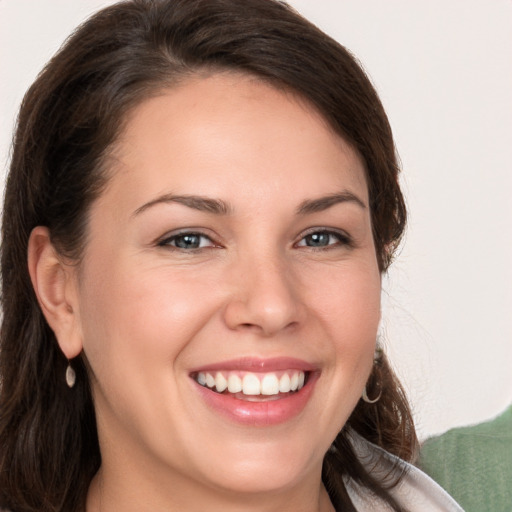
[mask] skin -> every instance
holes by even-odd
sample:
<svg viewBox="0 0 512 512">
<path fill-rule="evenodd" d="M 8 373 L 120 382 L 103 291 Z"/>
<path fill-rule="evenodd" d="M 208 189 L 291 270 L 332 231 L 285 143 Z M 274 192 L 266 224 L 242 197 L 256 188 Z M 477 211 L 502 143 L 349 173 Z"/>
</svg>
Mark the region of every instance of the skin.
<svg viewBox="0 0 512 512">
<path fill-rule="evenodd" d="M 46 228 L 35 228 L 30 241 L 29 265 L 37 296 L 66 356 L 71 358 L 83 351 L 89 362 L 103 464 L 89 491 L 87 511 L 165 511 L 333 511 L 320 477 L 323 456 L 359 400 L 371 368 L 380 313 L 380 277 L 372 235 L 364 166 L 355 151 L 330 129 L 314 109 L 291 94 L 277 90 L 253 78 L 228 73 L 193 80 L 142 103 L 131 114 L 110 161 L 112 177 L 106 190 L 91 207 L 88 241 L 81 267 L 67 265 L 51 246 Z M 304 409 L 290 420 L 274 426 L 240 425 L 206 406 L 190 374 L 192 368 L 242 357 L 296 357 L 315 365 L 320 376 Z M 227 203 L 229 213 L 213 213 L 161 198 L 165 194 L 202 196 Z M 297 213 L 302 203 L 339 193 L 352 194 L 358 200 L 341 201 L 315 212 Z M 203 233 L 200 249 L 178 249 L 172 236 L 184 230 Z M 327 232 L 325 247 L 309 247 L 311 232 Z"/>
</svg>

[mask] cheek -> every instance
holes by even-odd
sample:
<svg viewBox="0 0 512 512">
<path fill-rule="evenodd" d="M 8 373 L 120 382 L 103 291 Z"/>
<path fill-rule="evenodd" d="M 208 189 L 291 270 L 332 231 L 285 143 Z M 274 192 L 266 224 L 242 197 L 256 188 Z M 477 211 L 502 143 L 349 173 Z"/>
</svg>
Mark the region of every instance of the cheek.
<svg viewBox="0 0 512 512">
<path fill-rule="evenodd" d="M 104 436 L 111 436 L 113 432 L 129 432 L 145 446 L 149 439 L 161 442 L 162 446 L 153 446 L 156 453 L 178 436 L 180 424 L 175 421 L 173 411 L 185 409 L 179 390 L 183 387 L 183 369 L 196 333 L 201 330 L 218 308 L 217 301 L 211 290 L 209 296 L 200 280 L 189 278 L 185 272 L 171 272 L 165 269 L 146 268 L 140 265 L 129 266 L 120 264 L 110 266 L 108 273 L 97 265 L 86 278 L 87 288 L 82 292 L 83 315 L 84 351 L 89 363 L 98 424 Z M 141 434 L 150 432 L 143 440 Z"/>
<path fill-rule="evenodd" d="M 329 427 L 333 438 L 347 420 L 358 401 L 372 367 L 377 333 L 380 317 L 380 297 L 381 289 L 379 272 L 374 265 L 360 265 L 352 267 L 349 271 L 330 272 L 330 280 L 325 276 L 323 293 L 317 293 L 314 301 L 316 316 L 321 323 L 321 331 L 325 332 L 329 341 L 328 354 L 328 366 L 325 370 L 325 387 L 322 391 L 325 401 L 325 409 L 320 413 Z"/>
<path fill-rule="evenodd" d="M 214 294 L 205 292 L 205 284 L 199 279 L 190 279 L 185 272 L 170 272 L 163 269 L 150 269 L 135 265 L 130 266 L 119 264 L 103 268 L 99 266 L 92 268 L 86 279 L 87 286 L 83 291 L 81 299 L 81 315 L 85 352 L 95 374 L 125 373 L 130 369 L 142 369 L 144 364 L 163 363 L 173 365 L 188 343 L 215 312 L 217 305 Z"/>
<path fill-rule="evenodd" d="M 381 278 L 376 266 L 370 263 L 332 270 L 327 269 L 323 275 L 315 275 L 314 280 L 323 286 L 313 286 L 309 281 L 305 283 L 304 287 L 315 291 L 310 293 L 309 303 L 314 305 L 316 316 L 320 318 L 325 328 L 329 331 L 334 342 L 334 348 L 357 352 L 365 350 L 365 346 L 375 343 L 380 316 Z"/>
<path fill-rule="evenodd" d="M 381 282 L 379 272 L 366 272 L 364 268 L 360 274 L 353 273 L 346 279 L 341 296 L 337 324 L 338 330 L 336 356 L 339 366 L 343 365 L 348 375 L 352 373 L 356 396 L 359 396 L 371 370 L 381 313 L 380 312 Z"/>
</svg>

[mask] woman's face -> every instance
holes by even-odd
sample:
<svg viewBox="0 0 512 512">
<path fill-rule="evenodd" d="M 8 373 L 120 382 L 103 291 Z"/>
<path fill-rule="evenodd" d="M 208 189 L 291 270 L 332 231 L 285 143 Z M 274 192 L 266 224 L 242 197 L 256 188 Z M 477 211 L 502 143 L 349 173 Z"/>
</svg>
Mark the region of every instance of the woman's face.
<svg viewBox="0 0 512 512">
<path fill-rule="evenodd" d="M 90 211 L 89 240 L 76 283 L 78 300 L 77 325 L 90 369 L 105 474 L 123 475 L 140 485 L 146 484 L 177 493 L 177 489 L 207 488 L 240 492 L 262 492 L 318 484 L 323 455 L 355 407 L 371 369 L 380 309 L 380 278 L 373 241 L 364 168 L 359 156 L 303 101 L 249 77 L 223 74 L 191 81 L 141 104 L 130 116 L 109 164 L 114 177 Z"/>
</svg>

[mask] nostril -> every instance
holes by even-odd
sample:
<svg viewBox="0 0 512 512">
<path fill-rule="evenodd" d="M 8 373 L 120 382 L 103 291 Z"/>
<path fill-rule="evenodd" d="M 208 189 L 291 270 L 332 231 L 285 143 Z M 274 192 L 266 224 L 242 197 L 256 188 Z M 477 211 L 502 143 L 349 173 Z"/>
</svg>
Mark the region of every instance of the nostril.
<svg viewBox="0 0 512 512">
<path fill-rule="evenodd" d="M 301 307 L 298 301 L 290 294 L 271 293 L 268 288 L 260 286 L 253 288 L 246 298 L 232 297 L 226 304 L 223 314 L 226 325 L 233 330 L 244 330 L 269 336 L 278 332 L 298 325 Z"/>
<path fill-rule="evenodd" d="M 261 323 L 248 323 L 248 322 L 239 324 L 236 328 L 242 331 L 252 331 L 256 333 L 259 333 L 264 336 L 271 336 L 278 332 L 288 331 L 294 329 L 298 324 L 298 322 L 294 321 L 287 323 L 289 324 L 276 325 L 261 321 Z"/>
</svg>

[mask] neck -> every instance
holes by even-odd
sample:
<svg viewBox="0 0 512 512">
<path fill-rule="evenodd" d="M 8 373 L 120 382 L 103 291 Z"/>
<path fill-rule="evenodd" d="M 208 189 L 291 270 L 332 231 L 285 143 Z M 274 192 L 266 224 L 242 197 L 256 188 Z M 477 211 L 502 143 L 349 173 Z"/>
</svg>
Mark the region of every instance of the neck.
<svg viewBox="0 0 512 512">
<path fill-rule="evenodd" d="M 112 477 L 101 467 L 90 486 L 87 499 L 86 512 L 113 512 L 119 510 L 126 512 L 183 512 L 193 510 L 206 510 L 213 512 L 270 512 L 336 512 L 319 477 L 315 485 L 305 482 L 292 489 L 262 493 L 252 493 L 232 492 L 184 482 L 167 482 L 167 485 L 152 480 L 149 484 L 143 476 L 140 481 L 127 482 L 114 476 Z"/>
</svg>

